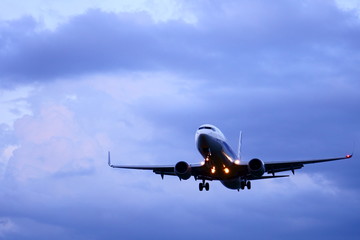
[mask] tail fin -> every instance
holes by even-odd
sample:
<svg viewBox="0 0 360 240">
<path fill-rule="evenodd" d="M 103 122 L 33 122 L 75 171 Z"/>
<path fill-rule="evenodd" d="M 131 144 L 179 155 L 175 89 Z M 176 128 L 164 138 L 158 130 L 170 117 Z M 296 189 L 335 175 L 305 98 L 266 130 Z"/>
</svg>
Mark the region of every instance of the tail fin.
<svg viewBox="0 0 360 240">
<path fill-rule="evenodd" d="M 237 157 L 240 161 L 241 157 L 241 151 L 242 137 L 242 131 L 240 131 L 239 135 L 239 139 L 237 153 Z"/>
</svg>

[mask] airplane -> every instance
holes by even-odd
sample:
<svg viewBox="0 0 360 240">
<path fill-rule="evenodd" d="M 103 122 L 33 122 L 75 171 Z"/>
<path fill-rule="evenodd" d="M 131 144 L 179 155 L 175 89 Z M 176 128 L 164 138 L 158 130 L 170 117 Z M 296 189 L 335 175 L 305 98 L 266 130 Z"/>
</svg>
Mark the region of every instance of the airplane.
<svg viewBox="0 0 360 240">
<path fill-rule="evenodd" d="M 204 188 L 208 192 L 210 187 L 208 181 L 218 180 L 227 188 L 236 190 L 251 189 L 251 180 L 255 180 L 275 178 L 289 177 L 289 175 L 276 175 L 277 172 L 290 171 L 295 175 L 295 170 L 301 169 L 306 164 L 325 162 L 352 158 L 353 154 L 349 154 L 343 157 L 299 161 L 277 162 L 264 162 L 258 158 L 254 158 L 247 162 L 241 161 L 241 148 L 242 134 L 240 133 L 237 155 L 227 143 L 224 135 L 216 126 L 209 124 L 204 124 L 199 127 L 195 135 L 195 143 L 198 150 L 204 159 L 200 164 L 190 164 L 184 161 L 178 161 L 175 165 L 167 166 L 140 166 L 118 165 L 112 165 L 110 159 L 110 152 L 108 152 L 108 165 L 113 168 L 117 168 L 143 170 L 151 170 L 156 174 L 160 174 L 162 179 L 166 175 L 177 176 L 181 180 L 187 180 L 192 176 L 197 180 L 202 180 L 199 184 L 199 190 L 203 192 Z"/>
</svg>

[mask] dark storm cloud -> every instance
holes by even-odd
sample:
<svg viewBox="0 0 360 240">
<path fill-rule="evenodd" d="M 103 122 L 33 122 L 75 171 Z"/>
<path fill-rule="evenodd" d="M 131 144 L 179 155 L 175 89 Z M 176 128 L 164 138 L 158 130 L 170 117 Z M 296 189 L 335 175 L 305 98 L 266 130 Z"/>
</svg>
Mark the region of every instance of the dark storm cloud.
<svg viewBox="0 0 360 240">
<path fill-rule="evenodd" d="M 338 10 L 332 2 L 319 1 L 309 4 L 284 1 L 270 7 L 261 1 L 245 1 L 238 3 L 231 0 L 214 4 L 208 3 L 204 9 L 198 9 L 198 21 L 195 25 L 179 21 L 155 22 L 145 13 L 129 14 L 116 14 L 93 10 L 71 19 L 53 31 L 39 30 L 39 24 L 29 17 L 10 22 L 4 22 L 1 27 L 1 41 L 0 68 L 2 81 L 9 84 L 13 81 L 44 81 L 69 75 L 86 74 L 93 72 L 124 71 L 165 70 L 228 82 L 261 82 L 267 84 L 287 84 L 290 78 L 293 83 L 314 81 L 316 77 L 324 77 L 338 75 L 349 77 L 348 71 L 359 73 L 356 63 L 359 61 L 359 47 L 360 31 L 358 18 L 350 13 Z"/>
<path fill-rule="evenodd" d="M 46 80 L 69 75 L 89 73 L 93 72 L 119 70 L 130 71 L 135 70 L 162 69 L 178 58 L 183 59 L 190 59 L 195 56 L 191 50 L 191 46 L 186 46 L 184 39 L 193 31 L 192 27 L 180 22 L 174 22 L 159 24 L 154 23 L 147 14 L 114 14 L 102 12 L 98 10 L 92 10 L 81 16 L 75 17 L 68 22 L 54 31 L 37 31 L 35 21 L 29 17 L 15 21 L 5 23 L 1 30 L 3 36 L 2 41 L 3 50 L 1 56 L 1 76 L 5 81 L 18 80 L 32 81 L 41 80 Z M 23 29 L 17 30 L 19 24 Z"/>
</svg>

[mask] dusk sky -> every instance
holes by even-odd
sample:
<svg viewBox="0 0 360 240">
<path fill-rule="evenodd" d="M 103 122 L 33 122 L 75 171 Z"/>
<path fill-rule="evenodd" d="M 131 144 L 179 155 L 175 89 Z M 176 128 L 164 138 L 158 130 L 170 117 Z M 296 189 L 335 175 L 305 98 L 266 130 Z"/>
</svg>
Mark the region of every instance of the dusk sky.
<svg viewBox="0 0 360 240">
<path fill-rule="evenodd" d="M 356 239 L 360 238 L 360 53 L 360 0 L 223 0 L 219 1 L 139 0 L 120 1 L 114 0 L 73 1 L 27 0 L 0 0 L 0 239 L 21 240 L 34 239 L 38 240 L 163 239 Z M 266 162 L 339 157 L 354 152 L 353 159 L 306 166 L 288 178 L 252 181 L 252 190 L 236 191 L 227 189 L 218 182 L 213 181 L 209 192 L 200 192 L 194 178 L 181 182 L 177 177 L 165 176 L 164 180 L 150 171 L 140 171 L 110 168 L 107 164 L 107 152 L 111 151 L 113 164 L 146 165 L 175 165 L 179 160 L 197 164 L 203 160 L 195 148 L 194 136 L 198 126 L 208 122 L 221 129 L 231 146 L 236 150 L 239 132 L 243 131 L 242 160 L 247 161 L 256 157 Z"/>
</svg>

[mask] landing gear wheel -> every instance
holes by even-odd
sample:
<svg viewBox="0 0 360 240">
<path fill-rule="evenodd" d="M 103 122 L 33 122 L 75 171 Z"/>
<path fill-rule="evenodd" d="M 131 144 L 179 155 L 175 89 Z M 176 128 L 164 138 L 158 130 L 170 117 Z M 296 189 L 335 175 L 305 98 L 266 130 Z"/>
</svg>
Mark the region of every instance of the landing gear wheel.
<svg viewBox="0 0 360 240">
<path fill-rule="evenodd" d="M 206 182 L 205 185 L 205 190 L 208 191 L 209 191 L 209 187 L 210 187 L 208 182 Z"/>
<path fill-rule="evenodd" d="M 249 191 L 251 188 L 251 182 L 249 181 L 247 181 L 246 186 Z"/>
<path fill-rule="evenodd" d="M 206 191 L 209 191 L 210 186 L 208 182 L 204 182 L 206 181 L 204 179 L 202 183 L 199 183 L 199 191 L 203 191 L 204 187 Z"/>
<path fill-rule="evenodd" d="M 244 189 L 246 185 L 246 181 L 241 181 L 240 185 L 240 189 L 243 190 L 244 190 Z"/>
</svg>

